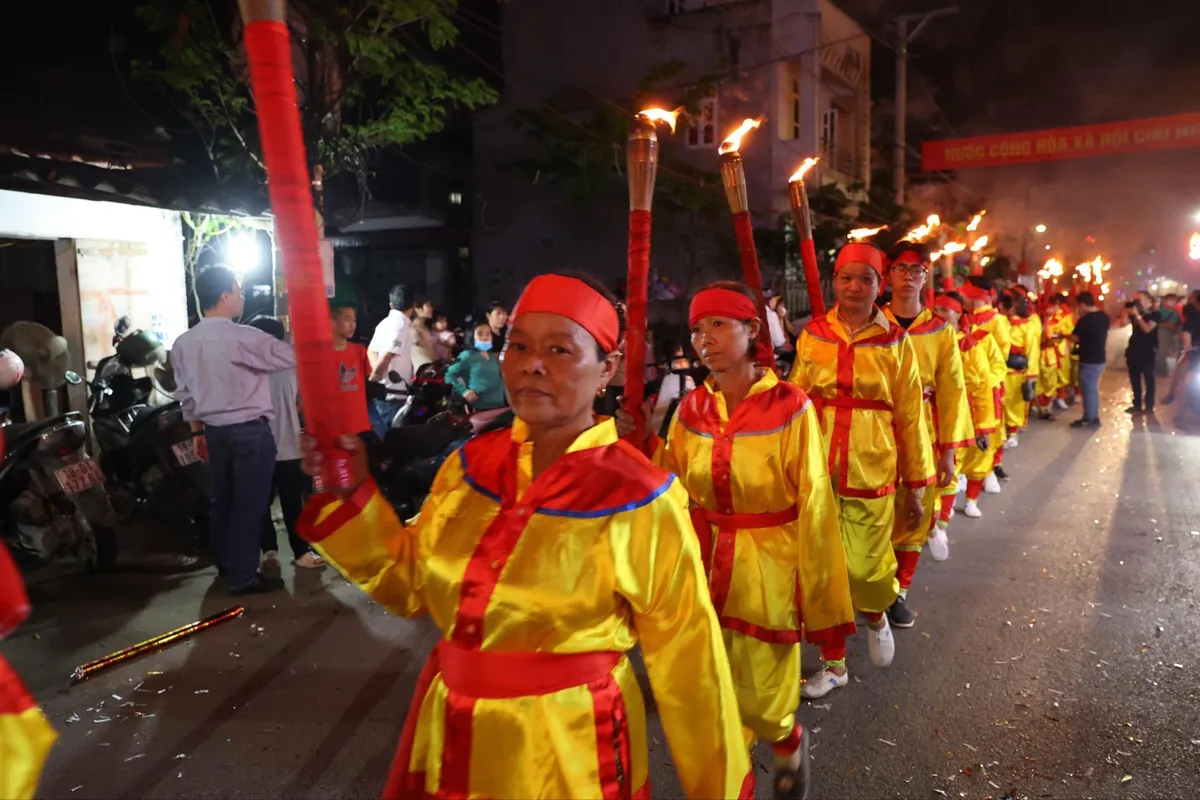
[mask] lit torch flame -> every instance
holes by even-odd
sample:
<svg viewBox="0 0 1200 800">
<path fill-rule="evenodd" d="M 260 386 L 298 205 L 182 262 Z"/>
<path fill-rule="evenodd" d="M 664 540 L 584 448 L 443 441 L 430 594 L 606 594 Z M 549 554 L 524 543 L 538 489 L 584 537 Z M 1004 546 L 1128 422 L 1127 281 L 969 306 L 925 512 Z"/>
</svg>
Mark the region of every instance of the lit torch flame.
<svg viewBox="0 0 1200 800">
<path fill-rule="evenodd" d="M 647 121 L 653 124 L 664 122 L 669 126 L 672 133 L 675 132 L 678 117 L 683 110 L 682 108 L 678 108 L 673 111 L 668 111 L 658 108 L 650 108 L 638 112 L 635 116 L 635 118 Z"/>
<path fill-rule="evenodd" d="M 1104 282 L 1101 286 L 1101 290 L 1102 294 L 1106 295 L 1111 292 L 1111 282 Z"/>
<path fill-rule="evenodd" d="M 989 237 L 986 235 L 980 237 L 972 244 L 970 248 L 972 252 L 978 252 L 982 249 L 987 246 Z"/>
<path fill-rule="evenodd" d="M 975 215 L 968 225 L 966 229 L 969 232 L 973 232 L 977 230 L 981 222 L 982 218 L 987 213 L 986 209 Z"/>
<path fill-rule="evenodd" d="M 1043 267 L 1038 274 L 1043 280 L 1047 280 L 1058 277 L 1063 275 L 1063 265 L 1057 259 L 1051 258 L 1045 262 Z"/>
<path fill-rule="evenodd" d="M 984 256 L 980 261 L 980 266 L 986 266 L 990 263 L 991 259 L 989 256 Z"/>
<path fill-rule="evenodd" d="M 1200 260 L 1200 233 L 1193 233 L 1189 241 L 1189 256 L 1191 260 Z"/>
<path fill-rule="evenodd" d="M 907 233 L 903 238 L 909 241 L 921 242 L 928 238 L 941 224 L 940 217 L 936 214 L 931 214 L 923 225 L 918 226 Z"/>
<path fill-rule="evenodd" d="M 762 117 L 754 119 L 745 119 L 738 128 L 725 139 L 719 147 L 718 152 L 722 155 L 733 152 L 737 152 L 740 148 L 741 142 L 743 137 L 752 130 L 756 129 L 761 126 Z"/>
<path fill-rule="evenodd" d="M 951 242 L 944 245 L 943 252 L 946 254 L 952 254 L 960 252 L 966 249 L 968 246 L 960 242 Z"/>
<path fill-rule="evenodd" d="M 802 181 L 809 170 L 818 163 L 819 158 L 806 158 L 805 160 L 798 169 L 789 179 L 789 183 L 792 183 Z"/>
<path fill-rule="evenodd" d="M 937 262 L 944 254 L 943 250 L 938 250 L 930 253 L 930 258 L 931 262 Z"/>
<path fill-rule="evenodd" d="M 876 235 L 887 228 L 887 225 L 873 228 L 859 228 L 850 230 L 847 234 L 847 239 L 850 241 L 858 242 Z"/>
</svg>

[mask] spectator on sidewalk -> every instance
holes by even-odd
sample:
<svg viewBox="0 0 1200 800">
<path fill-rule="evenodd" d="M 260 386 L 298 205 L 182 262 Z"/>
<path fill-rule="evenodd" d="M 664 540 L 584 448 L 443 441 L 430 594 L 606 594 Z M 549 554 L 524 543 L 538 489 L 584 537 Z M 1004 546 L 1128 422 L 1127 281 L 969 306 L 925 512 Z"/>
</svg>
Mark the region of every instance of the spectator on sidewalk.
<svg viewBox="0 0 1200 800">
<path fill-rule="evenodd" d="M 1072 428 L 1099 427 L 1099 382 L 1107 361 L 1106 346 L 1110 323 L 1108 315 L 1096 307 L 1092 293 L 1084 291 L 1077 295 L 1077 320 L 1072 338 L 1079 344 L 1079 369 L 1083 408 L 1082 418 L 1070 424 Z"/>
<path fill-rule="evenodd" d="M 454 359 L 457 346 L 457 339 L 454 331 L 449 327 L 449 317 L 445 314 L 439 314 L 435 317 L 433 329 L 434 346 L 439 360 L 450 361 Z"/>
<path fill-rule="evenodd" d="M 276 457 L 267 507 L 263 517 L 260 547 L 262 552 L 262 569 L 277 575 L 279 568 L 278 540 L 271 507 L 278 496 L 295 567 L 311 569 L 323 569 L 326 563 L 296 531 L 296 523 L 310 490 L 310 481 L 301 469 L 299 444 L 301 431 L 298 384 L 296 367 L 270 373 L 269 386 L 274 415 L 270 421 L 271 432 L 276 446 Z M 261 317 L 252 322 L 253 327 L 266 333 L 281 342 L 285 341 L 285 328 L 276 318 Z"/>
<path fill-rule="evenodd" d="M 507 329 L 509 317 L 509 310 L 500 300 L 492 300 L 484 317 L 492 330 L 493 338 L 493 349 L 498 353 L 502 353 L 506 342 Z"/>
<path fill-rule="evenodd" d="M 342 408 L 347 416 L 347 431 L 361 435 L 369 449 L 372 453 L 379 442 L 370 420 L 369 405 L 366 385 L 371 373 L 370 363 L 367 348 L 350 340 L 355 334 L 357 323 L 356 311 L 352 305 L 334 302 L 330 307 L 333 346 L 338 362 L 339 381 L 341 394 L 352 396 Z"/>
<path fill-rule="evenodd" d="M 408 391 L 414 375 L 412 356 L 413 334 L 409 319 L 405 312 L 405 286 L 397 284 L 389 292 L 389 315 L 377 325 L 368 348 L 368 353 L 372 370 L 369 380 L 382 383 L 388 390 Z M 394 396 L 387 398 L 374 400 L 372 404 L 372 426 L 377 436 L 383 438 L 401 403 L 399 399 Z M 393 372 L 400 379 L 394 382 L 390 376 Z"/>
<path fill-rule="evenodd" d="M 1168 294 L 1163 298 L 1158 310 L 1160 315 L 1159 330 L 1159 345 L 1156 363 L 1156 372 L 1159 377 L 1169 377 L 1172 373 L 1175 362 L 1179 355 L 1180 349 L 1180 334 L 1182 322 L 1180 314 L 1180 296 L 1173 294 Z"/>
<path fill-rule="evenodd" d="M 258 593 L 284 588 L 279 578 L 266 578 L 258 571 L 262 520 L 269 503 L 277 450 L 269 421 L 274 417 L 268 374 L 296 366 L 292 347 L 254 328 L 233 322 L 244 310 L 243 290 L 232 271 L 223 267 L 212 267 L 198 274 L 194 285 L 204 319 L 177 338 L 171 353 L 177 387 L 175 395 L 181 402 L 184 416 L 203 437 L 197 444 L 207 453 L 212 482 L 211 537 L 219 572 L 226 575 L 228 588 L 233 594 Z"/>
<path fill-rule="evenodd" d="M 494 352 L 491 327 L 486 323 L 480 323 L 475 328 L 472 348 L 463 351 L 455 362 L 446 370 L 445 381 L 476 411 L 495 410 L 506 406 L 505 392 L 501 375 L 498 354 Z"/>
<path fill-rule="evenodd" d="M 413 333 L 413 339 L 412 362 L 414 375 L 426 364 L 434 362 L 438 359 L 432 328 L 433 305 L 429 299 L 421 295 L 417 295 L 409 312 L 409 317 Z"/>
</svg>

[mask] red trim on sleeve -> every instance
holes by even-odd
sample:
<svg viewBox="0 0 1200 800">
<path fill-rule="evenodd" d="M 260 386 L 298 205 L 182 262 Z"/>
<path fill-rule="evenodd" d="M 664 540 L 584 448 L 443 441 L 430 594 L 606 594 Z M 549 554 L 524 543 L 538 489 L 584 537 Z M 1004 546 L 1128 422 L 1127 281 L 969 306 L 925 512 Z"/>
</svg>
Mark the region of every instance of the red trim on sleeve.
<svg viewBox="0 0 1200 800">
<path fill-rule="evenodd" d="M 943 449 L 956 449 L 971 446 L 975 442 L 971 439 L 947 443 L 940 443 L 939 447 Z"/>
<path fill-rule="evenodd" d="M 296 523 L 297 532 L 307 541 L 314 544 L 321 542 L 360 513 L 372 497 L 379 492 L 374 480 L 367 480 L 342 501 L 342 505 L 318 523 L 318 520 L 327 507 L 339 501 L 338 497 L 330 493 L 315 494 L 307 503 Z"/>
<path fill-rule="evenodd" d="M 933 484 L 936 480 L 936 475 L 934 475 L 922 480 L 916 481 L 904 481 L 904 486 L 910 489 L 917 489 L 927 487 Z"/>
</svg>

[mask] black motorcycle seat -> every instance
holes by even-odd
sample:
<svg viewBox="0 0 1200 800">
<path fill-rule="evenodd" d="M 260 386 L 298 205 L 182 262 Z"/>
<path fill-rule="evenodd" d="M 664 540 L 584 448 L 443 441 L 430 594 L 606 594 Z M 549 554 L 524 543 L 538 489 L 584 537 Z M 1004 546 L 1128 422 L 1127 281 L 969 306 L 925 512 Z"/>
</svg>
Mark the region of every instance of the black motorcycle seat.
<svg viewBox="0 0 1200 800">
<path fill-rule="evenodd" d="M 82 416 L 77 412 L 70 412 L 65 415 L 23 423 L 13 423 L 2 428 L 6 441 L 6 449 L 16 449 L 20 444 L 37 437 L 49 430 L 61 424 L 82 423 Z"/>
</svg>

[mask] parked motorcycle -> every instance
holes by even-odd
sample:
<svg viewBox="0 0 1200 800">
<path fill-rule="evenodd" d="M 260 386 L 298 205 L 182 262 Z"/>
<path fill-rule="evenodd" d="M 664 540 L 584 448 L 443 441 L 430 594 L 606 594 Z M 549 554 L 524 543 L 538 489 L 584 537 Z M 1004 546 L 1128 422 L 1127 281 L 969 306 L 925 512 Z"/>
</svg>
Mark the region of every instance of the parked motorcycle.
<svg viewBox="0 0 1200 800">
<path fill-rule="evenodd" d="M 3 531 L 13 550 L 41 561 L 53 561 L 68 555 L 76 557 L 92 571 L 106 570 L 115 560 L 118 549 L 115 527 L 117 519 L 104 485 L 104 477 L 98 465 L 86 453 L 87 430 L 82 416 L 76 411 L 63 415 L 27 423 L 6 424 L 1 420 L 6 447 L 0 466 L 0 512 L 3 516 Z M 64 376 L 67 383 L 78 386 L 83 381 L 75 372 L 67 371 Z"/>
<path fill-rule="evenodd" d="M 206 528 L 211 498 L 211 482 L 208 466 L 196 453 L 193 436 L 178 400 L 152 407 L 149 402 L 155 386 L 151 378 L 133 378 L 132 368 L 154 368 L 170 360 L 155 339 L 142 331 L 135 331 L 118 342 L 116 352 L 106 370 L 97 369 L 97 376 L 91 383 L 91 413 L 104 473 L 110 484 L 131 493 L 136 500 L 169 513 L 183 513 L 202 530 Z M 169 373 L 157 368 L 156 374 L 169 380 Z"/>
<path fill-rule="evenodd" d="M 416 373 L 407 390 L 388 391 L 387 394 L 402 400 L 388 427 L 395 429 L 407 426 L 424 424 L 440 413 L 446 410 L 453 394 L 452 388 L 445 381 L 445 372 L 450 363 L 439 361 L 423 365 Z M 404 383 L 399 374 L 393 371 L 388 374 L 392 383 Z"/>
</svg>

